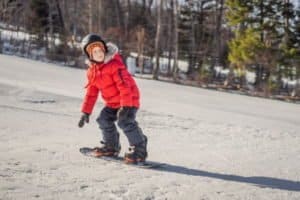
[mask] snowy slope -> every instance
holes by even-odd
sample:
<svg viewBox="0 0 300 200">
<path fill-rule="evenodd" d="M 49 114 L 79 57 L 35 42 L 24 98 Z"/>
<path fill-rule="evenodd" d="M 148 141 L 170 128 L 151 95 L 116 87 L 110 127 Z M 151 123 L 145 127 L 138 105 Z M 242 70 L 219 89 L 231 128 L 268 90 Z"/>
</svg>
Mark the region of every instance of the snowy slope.
<svg viewBox="0 0 300 200">
<path fill-rule="evenodd" d="M 138 115 L 138 120 L 149 140 L 149 160 L 167 162 L 166 168 L 159 170 L 145 170 L 89 158 L 81 156 L 77 150 L 82 146 L 96 146 L 101 138 L 95 120 L 102 106 L 100 100 L 95 110 L 90 124 L 82 129 L 77 128 L 77 122 L 80 116 L 80 105 L 84 93 L 85 71 L 47 64 L 11 56 L 0 55 L 0 178 L 0 199 L 204 199 L 300 199 L 300 106 L 295 104 L 218 92 L 148 80 L 136 79 L 142 94 L 142 106 Z M 127 149 L 127 139 L 121 135 L 122 155 Z"/>
</svg>

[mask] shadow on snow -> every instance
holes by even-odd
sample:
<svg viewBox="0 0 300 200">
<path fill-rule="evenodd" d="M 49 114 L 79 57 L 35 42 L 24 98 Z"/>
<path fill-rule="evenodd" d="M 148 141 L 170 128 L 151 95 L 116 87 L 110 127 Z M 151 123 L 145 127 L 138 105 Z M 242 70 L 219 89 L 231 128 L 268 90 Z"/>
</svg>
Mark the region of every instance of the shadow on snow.
<svg viewBox="0 0 300 200">
<path fill-rule="evenodd" d="M 266 188 L 278 189 L 282 190 L 295 191 L 299 191 L 300 193 L 300 182 L 289 180 L 269 177 L 257 176 L 247 177 L 229 174 L 224 174 L 211 172 L 195 169 L 191 169 L 186 167 L 168 164 L 166 164 L 162 167 L 153 169 L 153 170 L 180 174 L 194 176 L 198 176 L 211 178 L 228 181 L 244 183 L 252 184 L 259 187 Z"/>
</svg>

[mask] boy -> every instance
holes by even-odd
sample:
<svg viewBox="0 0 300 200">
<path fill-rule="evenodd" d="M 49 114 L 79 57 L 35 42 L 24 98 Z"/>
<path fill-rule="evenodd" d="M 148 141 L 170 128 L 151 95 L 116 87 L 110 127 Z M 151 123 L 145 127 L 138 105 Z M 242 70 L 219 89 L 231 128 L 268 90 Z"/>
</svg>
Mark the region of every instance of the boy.
<svg viewBox="0 0 300 200">
<path fill-rule="evenodd" d="M 89 67 L 87 71 L 88 84 L 86 86 L 86 94 L 82 106 L 82 115 L 79 122 L 79 127 L 83 127 L 85 123 L 89 123 L 89 118 L 97 99 L 99 91 L 105 103 L 105 106 L 97 119 L 97 120 L 103 136 L 102 147 L 94 147 L 93 152 L 94 156 L 98 157 L 103 156 L 117 156 L 120 151 L 119 134 L 115 125 L 115 120 L 125 134 L 131 147 L 129 148 L 130 152 L 125 154 L 124 159 L 125 162 L 135 164 L 139 162 L 145 162 L 147 155 L 147 137 L 143 134 L 136 121 L 136 114 L 139 107 L 139 100 L 140 96 L 138 88 L 134 80 L 127 70 L 124 64 L 116 46 L 110 43 L 105 43 L 99 35 L 94 34 L 90 34 L 82 39 L 82 48 L 89 60 Z"/>
</svg>

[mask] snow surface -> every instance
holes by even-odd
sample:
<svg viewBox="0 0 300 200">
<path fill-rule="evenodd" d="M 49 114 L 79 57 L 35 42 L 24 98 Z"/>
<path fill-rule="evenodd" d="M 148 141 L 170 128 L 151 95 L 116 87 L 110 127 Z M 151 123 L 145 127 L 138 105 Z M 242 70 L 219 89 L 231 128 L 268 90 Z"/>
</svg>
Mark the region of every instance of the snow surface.
<svg viewBox="0 0 300 200">
<path fill-rule="evenodd" d="M 103 104 L 99 101 L 89 124 L 81 129 L 77 128 L 80 112 L 81 101 L 84 94 L 85 70 L 74 69 L 10 56 L 0 55 L 0 195 L 0 199 L 129 199 L 180 199 L 211 200 L 222 199 L 228 200 L 241 199 L 279 199 L 295 200 L 300 198 L 300 105 L 296 104 L 220 92 L 143 79 L 136 79 L 142 94 L 142 105 L 137 118 L 143 130 L 149 139 L 149 160 L 168 163 L 163 169 L 151 170 L 140 169 L 120 164 L 108 162 L 82 156 L 78 151 L 81 146 L 99 146 L 100 134 L 95 120 Z M 128 146 L 126 138 L 121 134 L 122 154 L 126 151 Z"/>
</svg>

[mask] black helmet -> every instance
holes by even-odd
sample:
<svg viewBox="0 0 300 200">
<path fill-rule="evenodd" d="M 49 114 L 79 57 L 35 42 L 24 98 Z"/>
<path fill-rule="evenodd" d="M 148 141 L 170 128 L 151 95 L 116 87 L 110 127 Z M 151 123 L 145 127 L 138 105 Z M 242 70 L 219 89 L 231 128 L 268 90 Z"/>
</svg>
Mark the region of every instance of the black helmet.
<svg viewBox="0 0 300 200">
<path fill-rule="evenodd" d="M 88 58 L 89 56 L 89 55 L 86 49 L 89 44 L 96 42 L 102 42 L 104 46 L 106 53 L 108 50 L 106 44 L 99 35 L 93 34 L 89 34 L 87 35 L 83 38 L 81 43 L 81 47 L 83 51 L 87 56 Z"/>
</svg>

